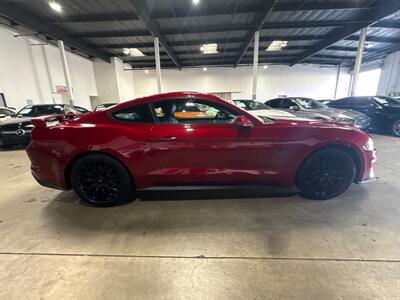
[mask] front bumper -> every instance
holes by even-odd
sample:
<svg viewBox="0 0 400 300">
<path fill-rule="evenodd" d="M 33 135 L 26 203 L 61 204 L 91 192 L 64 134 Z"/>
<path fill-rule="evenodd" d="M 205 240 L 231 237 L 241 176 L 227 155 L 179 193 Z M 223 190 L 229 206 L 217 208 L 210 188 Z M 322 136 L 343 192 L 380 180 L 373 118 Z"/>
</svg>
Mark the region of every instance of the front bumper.
<svg viewBox="0 0 400 300">
<path fill-rule="evenodd" d="M 21 135 L 20 136 L 15 134 L 15 132 L 1 132 L 0 135 L 0 146 L 5 146 L 22 145 L 28 145 L 31 139 L 31 136 L 30 132 L 26 132 L 25 134 Z"/>
<path fill-rule="evenodd" d="M 364 150 L 362 154 L 363 156 L 364 165 L 356 181 L 356 183 L 367 183 L 375 181 L 377 178 L 374 173 L 373 164 L 376 162 L 377 158 L 376 154 L 376 150 L 375 149 L 371 151 Z"/>
</svg>

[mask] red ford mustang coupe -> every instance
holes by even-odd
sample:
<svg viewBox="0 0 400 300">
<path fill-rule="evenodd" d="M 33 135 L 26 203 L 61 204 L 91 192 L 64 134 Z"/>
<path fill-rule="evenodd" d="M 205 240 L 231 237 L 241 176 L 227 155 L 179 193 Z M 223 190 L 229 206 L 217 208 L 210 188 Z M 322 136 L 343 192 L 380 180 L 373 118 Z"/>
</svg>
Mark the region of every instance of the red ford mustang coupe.
<svg viewBox="0 0 400 300">
<path fill-rule="evenodd" d="M 73 188 L 82 199 L 95 205 L 103 206 L 112 205 L 135 199 L 136 190 L 153 186 L 190 185 L 207 185 L 272 184 L 297 187 L 303 196 L 312 199 L 328 199 L 343 193 L 352 184 L 374 179 L 372 164 L 376 158 L 373 143 L 369 136 L 357 129 L 336 123 L 316 120 L 263 118 L 254 116 L 231 103 L 211 95 L 191 92 L 177 92 L 154 95 L 122 103 L 105 110 L 77 116 L 70 115 L 33 119 L 32 142 L 27 150 L 31 163 L 32 175 L 44 186 L 66 190 Z M 201 116 L 190 114 L 194 109 L 203 112 Z"/>
</svg>

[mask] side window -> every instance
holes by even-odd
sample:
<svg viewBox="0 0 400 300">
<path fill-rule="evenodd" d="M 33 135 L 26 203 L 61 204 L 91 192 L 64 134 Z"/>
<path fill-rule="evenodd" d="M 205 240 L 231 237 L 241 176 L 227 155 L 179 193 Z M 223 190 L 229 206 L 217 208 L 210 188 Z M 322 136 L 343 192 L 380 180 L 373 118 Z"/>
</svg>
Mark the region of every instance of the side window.
<svg viewBox="0 0 400 300">
<path fill-rule="evenodd" d="M 2 114 L 6 116 L 11 116 L 12 114 L 12 112 L 8 110 L 4 109 L 0 109 L 0 114 Z"/>
<path fill-rule="evenodd" d="M 218 103 L 207 100 L 189 98 L 191 99 L 171 99 L 154 103 L 153 107 L 154 109 L 154 113 L 160 123 L 187 124 L 227 124 L 232 123 L 237 113 L 234 111 Z"/>
<path fill-rule="evenodd" d="M 288 109 L 292 106 L 298 106 L 293 100 L 289 99 L 283 99 L 283 103 L 282 106 L 284 109 Z"/>
<path fill-rule="evenodd" d="M 362 106 L 362 107 L 371 105 L 371 104 L 373 105 L 372 101 L 368 98 L 363 97 L 361 98 L 355 98 L 351 101 L 352 103 L 352 105 L 357 106 Z"/>
<path fill-rule="evenodd" d="M 269 107 L 274 108 L 281 108 L 281 99 L 272 99 L 274 100 L 269 101 L 266 103 Z"/>
<path fill-rule="evenodd" d="M 119 120 L 128 121 L 138 123 L 150 123 L 154 122 L 152 115 L 149 108 L 148 104 L 138 104 L 140 105 L 136 105 L 126 108 L 122 109 L 118 111 L 113 114 L 114 118 L 118 119 Z"/>
</svg>

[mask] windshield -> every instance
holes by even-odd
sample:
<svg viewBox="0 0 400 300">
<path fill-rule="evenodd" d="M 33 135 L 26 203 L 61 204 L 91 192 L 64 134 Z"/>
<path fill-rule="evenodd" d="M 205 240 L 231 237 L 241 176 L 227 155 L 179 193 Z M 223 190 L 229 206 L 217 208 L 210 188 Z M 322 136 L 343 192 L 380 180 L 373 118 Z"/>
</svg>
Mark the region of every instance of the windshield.
<svg viewBox="0 0 400 300">
<path fill-rule="evenodd" d="M 400 105 L 400 101 L 396 99 L 390 97 L 382 96 L 376 96 L 371 99 L 380 105 L 385 106 L 396 105 Z"/>
<path fill-rule="evenodd" d="M 241 108 L 245 110 L 250 110 L 248 111 L 255 110 L 263 110 L 270 109 L 265 104 L 260 102 L 247 100 L 233 100 L 234 104 Z"/>
<path fill-rule="evenodd" d="M 35 117 L 49 115 L 60 114 L 64 114 L 64 111 L 63 106 L 59 105 L 42 105 L 38 106 L 27 106 L 21 109 L 16 115 L 16 117 Z"/>
<path fill-rule="evenodd" d="M 299 105 L 306 109 L 324 109 L 328 108 L 327 106 L 320 102 L 309 98 L 293 98 Z"/>
</svg>

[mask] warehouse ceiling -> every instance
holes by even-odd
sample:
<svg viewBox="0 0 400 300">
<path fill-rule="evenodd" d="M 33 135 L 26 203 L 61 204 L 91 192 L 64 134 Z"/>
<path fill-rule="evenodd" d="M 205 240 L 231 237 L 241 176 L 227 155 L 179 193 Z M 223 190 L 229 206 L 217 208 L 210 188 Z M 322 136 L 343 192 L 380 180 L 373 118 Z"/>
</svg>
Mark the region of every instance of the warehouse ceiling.
<svg viewBox="0 0 400 300">
<path fill-rule="evenodd" d="M 307 1 L 289 0 L 93 0 L 57 0 L 63 9 L 59 13 L 50 8 L 48 0 L 3 0 L 0 4 L 0 15 L 9 21 L 9 25 L 17 28 L 28 35 L 36 35 L 52 44 L 58 39 L 62 39 L 69 49 L 80 54 L 109 61 L 110 57 L 117 56 L 134 68 L 155 68 L 154 45 L 154 36 L 159 38 L 160 46 L 161 66 L 165 68 L 175 68 L 205 66 L 232 66 L 252 64 L 253 39 L 255 31 L 260 30 L 260 47 L 259 64 L 285 64 L 290 65 L 305 63 L 336 65 L 340 64 L 352 65 L 355 59 L 360 30 L 368 25 L 364 61 L 371 61 L 383 57 L 387 54 L 400 49 L 400 0 L 311 0 Z M 216 51 L 207 54 L 202 46 L 216 43 Z M 273 42 L 282 44 L 277 51 L 265 51 Z M 133 48 L 138 49 L 145 56 L 131 56 Z"/>
</svg>

